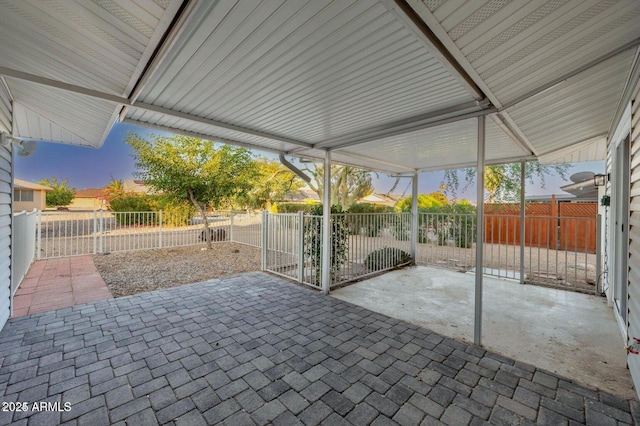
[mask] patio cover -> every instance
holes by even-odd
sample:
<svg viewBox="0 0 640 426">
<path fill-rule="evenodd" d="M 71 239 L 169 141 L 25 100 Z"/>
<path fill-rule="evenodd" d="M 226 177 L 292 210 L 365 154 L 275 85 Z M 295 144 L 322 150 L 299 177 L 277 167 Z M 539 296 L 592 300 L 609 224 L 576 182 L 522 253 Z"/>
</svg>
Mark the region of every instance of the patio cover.
<svg viewBox="0 0 640 426">
<path fill-rule="evenodd" d="M 322 158 L 329 149 L 333 161 L 396 174 L 476 165 L 476 116 L 487 114 L 486 163 L 498 163 L 538 158 L 549 162 L 604 159 L 606 143 L 637 70 L 640 38 L 640 2 L 632 0 L 552 0 L 546 1 L 468 0 L 313 0 L 217 1 L 180 0 L 0 1 L 0 131 L 22 138 L 100 147 L 116 120 L 307 158 Z"/>
</svg>

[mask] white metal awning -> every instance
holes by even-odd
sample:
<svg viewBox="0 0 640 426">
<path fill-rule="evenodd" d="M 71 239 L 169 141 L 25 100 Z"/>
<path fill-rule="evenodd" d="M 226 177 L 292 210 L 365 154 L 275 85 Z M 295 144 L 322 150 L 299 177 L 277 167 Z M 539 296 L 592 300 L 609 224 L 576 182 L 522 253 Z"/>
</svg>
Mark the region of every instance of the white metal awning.
<svg viewBox="0 0 640 426">
<path fill-rule="evenodd" d="M 100 147 L 116 119 L 161 129 L 307 158 L 323 158 L 325 150 L 332 150 L 332 160 L 381 171 L 401 173 L 475 165 L 476 141 L 474 116 L 487 115 L 486 158 L 488 164 L 536 158 L 551 162 L 601 159 L 632 73 L 637 72 L 640 37 L 640 2 L 632 0 L 500 1 L 490 0 L 316 0 L 305 2 L 297 0 L 233 1 L 166 0 L 24 1 L 0 0 L 0 129 L 18 137 Z"/>
</svg>

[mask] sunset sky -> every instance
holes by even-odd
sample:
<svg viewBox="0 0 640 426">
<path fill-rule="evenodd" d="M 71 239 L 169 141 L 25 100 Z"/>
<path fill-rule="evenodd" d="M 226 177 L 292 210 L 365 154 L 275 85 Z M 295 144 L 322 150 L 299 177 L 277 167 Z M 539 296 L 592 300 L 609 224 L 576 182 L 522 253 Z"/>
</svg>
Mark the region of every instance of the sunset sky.
<svg viewBox="0 0 640 426">
<path fill-rule="evenodd" d="M 131 148 L 125 141 L 130 132 L 146 135 L 158 134 L 158 131 L 132 125 L 116 123 L 100 149 L 41 142 L 32 156 L 28 157 L 15 156 L 15 176 L 26 181 L 36 182 L 44 178 L 68 179 L 70 186 L 79 189 L 104 187 L 112 177 L 116 179 L 126 179 L 134 177 L 135 167 Z M 560 187 L 569 183 L 556 176 L 549 176 L 546 180 L 546 188 L 541 188 L 539 183 L 529 186 L 526 191 L 527 195 L 561 194 Z M 432 172 L 420 174 L 419 193 L 427 193 L 438 191 L 442 180 L 443 172 Z M 590 162 L 588 163 L 576 163 L 569 171 L 569 175 L 582 171 L 591 171 L 597 173 L 604 173 L 604 162 Z M 374 180 L 376 192 L 381 193 L 388 192 L 395 180 L 381 173 Z M 410 179 L 403 179 L 393 193 L 407 195 L 411 194 Z M 475 202 L 475 188 L 458 193 L 458 198 L 465 198 Z M 272 156 L 272 154 L 256 151 L 258 155 Z"/>
</svg>

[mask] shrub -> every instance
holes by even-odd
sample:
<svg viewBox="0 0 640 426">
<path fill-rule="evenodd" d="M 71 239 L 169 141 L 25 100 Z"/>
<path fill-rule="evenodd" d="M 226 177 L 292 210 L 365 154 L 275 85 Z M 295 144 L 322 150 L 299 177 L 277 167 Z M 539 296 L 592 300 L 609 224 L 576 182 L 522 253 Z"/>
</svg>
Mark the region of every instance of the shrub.
<svg viewBox="0 0 640 426">
<path fill-rule="evenodd" d="M 184 226 L 189 224 L 195 212 L 195 207 L 189 204 L 176 201 L 168 196 L 138 194 L 134 195 L 124 195 L 113 199 L 110 203 L 110 210 L 117 213 L 154 212 L 163 211 L 162 221 L 164 225 L 177 226 Z M 159 214 L 115 214 L 116 222 L 121 225 L 158 225 Z"/>
<path fill-rule="evenodd" d="M 279 203 L 276 207 L 276 213 L 296 213 L 302 210 L 306 214 L 312 214 L 311 212 L 319 205 L 315 204 L 311 204 L 289 203 Z"/>
<path fill-rule="evenodd" d="M 391 247 L 385 247 L 369 253 L 365 260 L 365 265 L 370 272 L 374 272 L 398 266 L 412 261 L 410 254 L 400 249 Z"/>
<path fill-rule="evenodd" d="M 330 270 L 332 282 L 335 278 L 335 274 L 348 259 L 348 234 L 343 212 L 340 206 L 331 206 L 331 263 Z M 312 266 L 315 270 L 314 276 L 315 280 L 314 284 L 320 287 L 322 266 L 321 267 L 322 253 L 322 222 L 318 220 L 305 221 L 304 228 L 304 254 L 311 259 Z M 323 205 L 315 205 L 310 214 L 319 217 L 323 212 Z"/>
</svg>

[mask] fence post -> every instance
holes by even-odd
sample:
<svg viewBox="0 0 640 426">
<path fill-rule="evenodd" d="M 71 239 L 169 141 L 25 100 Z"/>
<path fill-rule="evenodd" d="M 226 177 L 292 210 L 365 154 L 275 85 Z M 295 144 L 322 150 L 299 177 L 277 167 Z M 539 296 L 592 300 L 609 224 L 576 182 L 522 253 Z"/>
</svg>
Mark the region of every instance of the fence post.
<svg viewBox="0 0 640 426">
<path fill-rule="evenodd" d="M 264 272 L 267 268 L 267 254 L 268 246 L 267 248 L 268 238 L 268 211 L 264 210 L 262 212 L 262 241 L 261 264 L 261 268 Z"/>
<path fill-rule="evenodd" d="M 162 210 L 159 210 L 158 214 L 159 216 L 159 248 L 162 248 L 163 244 L 162 237 L 162 229 L 163 219 Z"/>
<path fill-rule="evenodd" d="M 525 267 L 524 263 L 525 257 L 525 228 L 526 212 L 525 195 L 526 175 L 525 173 L 526 163 L 523 159 L 521 162 L 520 191 L 521 191 L 520 198 L 520 266 L 519 270 L 520 276 L 520 284 L 524 284 L 525 280 Z"/>
<path fill-rule="evenodd" d="M 599 293 L 598 286 L 600 281 L 601 275 L 602 263 L 601 265 L 602 259 L 601 255 L 602 247 L 601 229 L 602 223 L 602 215 L 598 214 L 596 218 L 596 272 L 595 293 L 596 297 Z M 601 292 L 604 293 L 604 288 Z"/>
<path fill-rule="evenodd" d="M 37 250 L 36 255 L 38 260 L 42 259 L 41 258 L 41 242 L 42 236 L 41 232 L 42 228 L 42 211 L 38 209 L 37 233 Z"/>
<path fill-rule="evenodd" d="M 229 241 L 232 242 L 234 241 L 234 237 L 233 239 L 234 233 L 234 213 L 232 210 L 230 213 L 230 228 L 229 233 L 230 233 L 229 237 Z"/>
<path fill-rule="evenodd" d="M 304 212 L 299 210 L 298 215 L 298 276 L 298 282 L 303 284 L 304 278 L 304 268 L 305 264 L 304 253 Z"/>
<path fill-rule="evenodd" d="M 98 232 L 99 230 L 99 253 L 103 253 L 103 211 L 101 208 L 100 210 L 99 227 Z"/>
<path fill-rule="evenodd" d="M 93 254 L 97 254 L 97 238 L 98 234 L 97 223 L 97 210 L 94 209 L 93 216 Z"/>
</svg>

